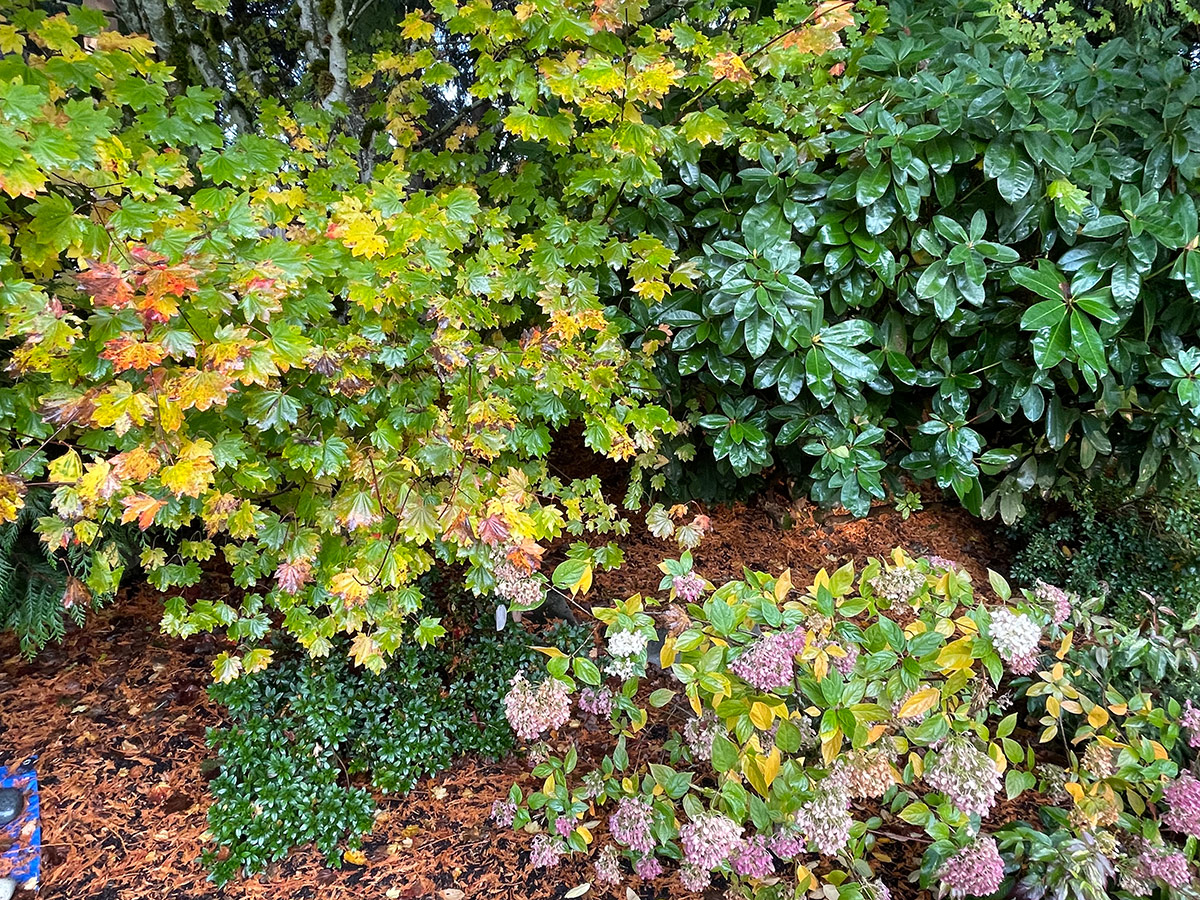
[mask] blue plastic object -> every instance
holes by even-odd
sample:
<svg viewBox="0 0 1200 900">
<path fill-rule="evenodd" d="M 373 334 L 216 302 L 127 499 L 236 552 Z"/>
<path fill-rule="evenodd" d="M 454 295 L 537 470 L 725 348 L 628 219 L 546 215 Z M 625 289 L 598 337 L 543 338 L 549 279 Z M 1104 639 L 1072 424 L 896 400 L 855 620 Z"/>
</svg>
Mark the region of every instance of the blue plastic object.
<svg viewBox="0 0 1200 900">
<path fill-rule="evenodd" d="M 37 890 L 40 875 L 41 845 L 40 806 L 36 771 L 33 767 L 37 757 L 30 757 L 12 769 L 0 766 L 0 788 L 14 788 L 21 791 L 24 799 L 23 809 L 11 823 L 0 826 L 0 879 L 10 879 L 19 888 L 26 890 Z"/>
</svg>

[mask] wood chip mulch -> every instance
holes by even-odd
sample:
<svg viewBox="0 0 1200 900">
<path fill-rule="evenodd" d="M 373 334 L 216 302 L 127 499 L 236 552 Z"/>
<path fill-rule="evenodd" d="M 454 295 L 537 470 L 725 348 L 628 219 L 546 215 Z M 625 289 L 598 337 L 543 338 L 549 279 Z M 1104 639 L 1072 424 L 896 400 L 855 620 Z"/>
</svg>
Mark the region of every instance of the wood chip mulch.
<svg viewBox="0 0 1200 900">
<path fill-rule="evenodd" d="M 0 637 L 0 765 L 39 753 L 44 848 L 42 897 L 78 900 L 188 900 L 212 897 L 251 900 L 370 898 L 456 900 L 556 900 L 593 875 L 587 860 L 569 861 L 550 871 L 535 871 L 528 866 L 530 836 L 492 827 L 489 818 L 492 803 L 518 778 L 527 792 L 535 787 L 524 758 L 493 762 L 466 758 L 404 797 L 382 797 L 375 830 L 364 847 L 367 865 L 330 871 L 311 848 L 297 851 L 265 873 L 216 889 L 198 860 L 206 838 L 207 776 L 212 773 L 204 731 L 222 720 L 205 692 L 218 642 L 208 635 L 179 641 L 160 634 L 161 603 L 146 590 L 133 592 L 30 662 L 21 658 L 11 636 Z M 978 585 L 986 585 L 985 566 L 997 566 L 1003 552 L 987 528 L 961 511 L 935 506 L 904 520 L 888 508 L 862 521 L 804 522 L 783 533 L 763 508 L 746 506 L 712 512 L 713 530 L 696 554 L 698 569 L 713 582 L 741 576 L 743 566 L 775 572 L 791 566 L 798 586 L 818 570 L 904 546 L 915 555 L 933 553 L 964 562 Z M 598 577 L 594 596 L 602 598 L 652 589 L 658 584 L 657 564 L 672 548 L 636 531 L 625 542 L 626 566 Z M 923 847 L 900 827 L 879 844 L 881 869 L 904 875 L 918 864 Z M 626 897 L 627 886 L 641 899 L 684 896 L 670 878 L 649 885 L 631 877 L 618 889 L 593 887 L 586 897 Z M 583 759 L 602 755 L 606 740 L 575 723 L 563 732 L 563 742 L 578 741 Z M 897 900 L 921 896 L 911 885 L 889 878 Z M 637 753 L 658 753 L 652 740 Z"/>
</svg>

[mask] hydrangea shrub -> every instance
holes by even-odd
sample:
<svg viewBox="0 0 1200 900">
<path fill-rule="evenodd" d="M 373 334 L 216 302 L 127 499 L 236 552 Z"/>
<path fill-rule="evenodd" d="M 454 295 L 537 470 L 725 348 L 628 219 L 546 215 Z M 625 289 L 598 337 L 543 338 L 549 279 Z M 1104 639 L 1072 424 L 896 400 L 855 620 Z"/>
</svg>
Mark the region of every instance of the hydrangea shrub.
<svg viewBox="0 0 1200 900">
<path fill-rule="evenodd" d="M 967 572 L 947 559 L 913 559 L 896 550 L 891 559 L 821 572 L 807 589 L 795 586 L 788 571 L 776 577 L 756 571 L 716 588 L 697 574 L 688 555 L 662 564 L 664 602 L 639 595 L 593 611 L 604 624 L 605 647 L 597 659 L 547 648 L 548 672 L 540 687 L 515 682 L 510 697 L 545 697 L 533 774 L 541 788 L 526 795 L 516 784 L 498 811 L 501 823 L 538 831 L 532 865 L 551 866 L 572 853 L 595 854 L 597 881 L 606 884 L 674 872 L 687 892 L 724 880 L 744 896 L 771 897 L 822 887 L 826 896 L 879 898 L 890 895 L 873 860 L 881 834 L 926 846 L 920 866 L 896 873 L 952 899 L 1000 895 L 1078 897 L 1192 896 L 1200 821 L 1200 782 L 1190 774 L 1192 709 L 1143 689 L 1126 691 L 1119 675 L 1096 677 L 1095 656 L 1109 633 L 1091 629 L 1087 603 L 1049 584 L 1016 593 L 994 572 L 986 591 L 977 590 Z M 613 744 L 595 766 L 581 767 L 577 751 L 557 755 L 553 738 L 564 692 L 576 695 L 583 709 L 596 716 L 595 697 L 604 694 Z M 632 753 L 651 728 L 662 751 Z M 509 720 L 528 739 L 530 715 L 523 710 Z"/>
</svg>

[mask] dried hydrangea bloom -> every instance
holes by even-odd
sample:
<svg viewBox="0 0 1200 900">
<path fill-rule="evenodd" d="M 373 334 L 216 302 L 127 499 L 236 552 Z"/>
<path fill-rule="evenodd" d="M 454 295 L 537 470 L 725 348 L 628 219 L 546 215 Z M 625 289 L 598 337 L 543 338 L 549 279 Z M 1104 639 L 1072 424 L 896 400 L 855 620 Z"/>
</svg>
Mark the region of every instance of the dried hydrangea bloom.
<svg viewBox="0 0 1200 900">
<path fill-rule="evenodd" d="M 849 813 L 849 780 L 843 768 L 834 767 L 830 774 L 815 785 L 812 798 L 802 804 L 795 817 L 795 825 L 809 843 L 820 853 L 829 856 L 837 854 L 848 844 L 850 830 L 854 822 Z"/>
<path fill-rule="evenodd" d="M 683 730 L 683 736 L 694 760 L 711 760 L 713 739 L 721 728 L 718 718 L 711 710 L 707 710 L 700 716 L 689 719 L 685 724 Z"/>
<path fill-rule="evenodd" d="M 504 700 L 505 714 L 515 733 L 524 740 L 533 740 L 546 731 L 554 730 L 565 724 L 570 715 L 570 695 L 566 684 L 553 678 L 548 678 L 535 688 L 519 672 L 512 680 L 510 689 Z"/>
<path fill-rule="evenodd" d="M 768 692 L 790 685 L 795 677 L 794 657 L 803 650 L 806 642 L 806 634 L 802 628 L 797 627 L 789 631 L 763 635 L 750 644 L 729 667 L 733 673 L 759 691 Z"/>
<path fill-rule="evenodd" d="M 1187 836 L 1200 838 L 1200 781 L 1185 772 L 1164 789 L 1164 797 L 1171 808 L 1161 821 L 1167 828 Z"/>
<path fill-rule="evenodd" d="M 649 803 L 637 797 L 621 797 L 615 810 L 609 819 L 609 827 L 612 837 L 619 843 L 639 853 L 647 854 L 654 850 L 654 840 L 652 835 L 653 811 Z"/>
<path fill-rule="evenodd" d="M 885 569 L 868 581 L 876 596 L 884 598 L 894 604 L 910 602 L 926 586 L 926 575 L 915 568 L 899 567 Z"/>
<path fill-rule="evenodd" d="M 1095 741 L 1088 746 L 1082 758 L 1082 765 L 1084 769 L 1100 780 L 1112 776 L 1116 769 L 1113 749 Z"/>
<path fill-rule="evenodd" d="M 686 862 L 680 868 L 679 872 L 681 884 L 686 891 L 693 892 L 700 892 L 706 889 L 711 883 L 711 871 Z"/>
<path fill-rule="evenodd" d="M 881 798 L 891 786 L 897 783 L 891 756 L 882 746 L 850 751 L 842 755 L 835 764 L 845 771 L 849 796 L 853 798 Z"/>
<path fill-rule="evenodd" d="M 495 800 L 491 809 L 491 817 L 496 824 L 501 827 L 510 827 L 513 823 L 517 809 L 516 804 L 508 800 Z"/>
<path fill-rule="evenodd" d="M 620 883 L 621 879 L 620 864 L 620 857 L 616 847 L 610 844 L 606 846 L 600 851 L 594 864 L 595 878 L 598 883 L 614 886 Z"/>
<path fill-rule="evenodd" d="M 925 762 L 924 779 L 933 789 L 943 794 L 965 815 L 976 814 L 985 818 L 990 812 L 1001 784 L 1000 774 L 993 760 L 964 735 L 953 735 L 943 740 L 933 760 Z"/>
<path fill-rule="evenodd" d="M 742 827 L 726 816 L 716 813 L 706 813 L 684 824 L 680 830 L 680 841 L 683 847 L 686 860 L 693 865 L 704 870 L 711 870 L 722 864 L 741 848 Z"/>
<path fill-rule="evenodd" d="M 959 900 L 970 897 L 985 897 L 997 891 L 1003 881 L 1004 865 L 994 838 L 988 835 L 977 837 L 970 845 L 961 849 L 946 861 L 938 872 L 939 886 L 939 896 Z"/>
<path fill-rule="evenodd" d="M 559 864 L 564 854 L 564 845 L 562 841 L 545 834 L 539 834 L 534 837 L 531 851 L 530 864 L 536 868 L 551 868 Z"/>
</svg>

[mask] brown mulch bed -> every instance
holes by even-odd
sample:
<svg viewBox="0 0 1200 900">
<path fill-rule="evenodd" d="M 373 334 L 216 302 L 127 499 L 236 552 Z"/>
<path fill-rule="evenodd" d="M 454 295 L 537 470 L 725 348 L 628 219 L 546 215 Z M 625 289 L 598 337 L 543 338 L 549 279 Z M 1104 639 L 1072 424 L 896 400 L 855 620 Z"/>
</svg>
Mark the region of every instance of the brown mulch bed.
<svg viewBox="0 0 1200 900">
<path fill-rule="evenodd" d="M 298 851 L 265 873 L 218 890 L 208 881 L 198 858 L 205 842 L 208 759 L 204 730 L 221 722 L 205 691 L 217 642 L 208 636 L 176 641 L 159 633 L 160 603 L 146 591 L 134 592 L 31 662 L 20 659 L 13 639 L 0 636 L 0 765 L 38 752 L 42 791 L 44 856 L 42 897 L 99 900 L 179 900 L 218 896 L 254 900 L 367 898 L 460 900 L 464 897 L 548 900 L 591 878 L 589 863 L 581 858 L 544 873 L 527 866 L 530 836 L 491 827 L 488 811 L 516 777 L 531 785 L 527 762 L 516 758 L 495 763 L 467 758 L 402 798 L 382 797 L 376 828 L 365 846 L 367 866 L 329 871 L 312 849 Z M 790 566 L 799 585 L 821 568 L 887 554 L 894 547 L 957 559 L 969 568 L 977 585 L 986 585 L 985 566 L 997 567 L 1003 551 L 988 527 L 958 509 L 935 505 L 904 520 L 886 507 L 864 520 L 818 522 L 801 514 L 799 526 L 781 532 L 770 515 L 755 505 L 712 511 L 713 530 L 695 554 L 699 571 L 715 583 L 740 576 L 744 567 L 775 572 Z M 627 562 L 619 571 L 598 576 L 592 598 L 653 591 L 660 576 L 655 566 L 674 549 L 639 529 L 623 542 Z M 904 874 L 918 861 L 924 845 L 897 840 L 906 826 L 899 822 L 894 839 L 879 843 L 881 868 Z M 682 895 L 670 880 L 649 885 L 628 881 L 641 898 Z M 600 754 L 603 741 L 574 723 L 562 736 Z M 893 884 L 896 898 L 918 896 L 910 885 Z M 593 889 L 587 896 L 626 896 L 624 885 L 616 892 Z"/>
</svg>

